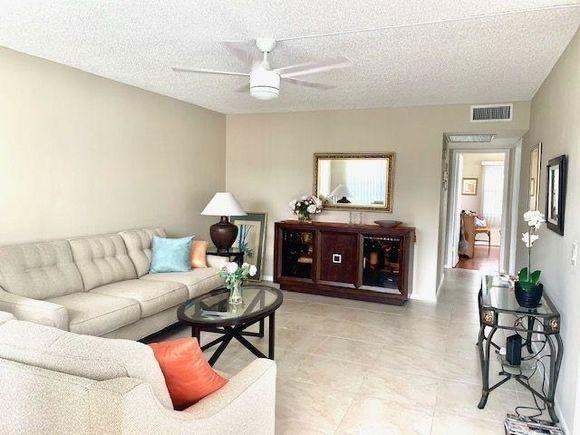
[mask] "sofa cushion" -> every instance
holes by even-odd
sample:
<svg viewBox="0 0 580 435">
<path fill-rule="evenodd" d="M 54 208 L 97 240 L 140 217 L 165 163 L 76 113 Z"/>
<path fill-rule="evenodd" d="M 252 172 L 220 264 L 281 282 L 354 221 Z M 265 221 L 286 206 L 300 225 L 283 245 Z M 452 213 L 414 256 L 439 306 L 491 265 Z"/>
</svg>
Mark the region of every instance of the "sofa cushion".
<svg viewBox="0 0 580 435">
<path fill-rule="evenodd" d="M 187 286 L 189 293 L 189 298 L 192 298 L 208 292 L 224 285 L 224 281 L 219 275 L 219 270 L 212 268 L 199 268 L 186 272 L 151 273 L 150 273 L 140 278 L 144 280 L 165 281 L 178 282 Z"/>
<path fill-rule="evenodd" d="M 150 273 L 181 272 L 191 271 L 191 251 L 193 236 L 178 238 L 164 238 L 155 236 L 152 242 L 152 258 L 150 268 Z"/>
<path fill-rule="evenodd" d="M 150 347 L 134 341 L 118 339 L 108 339 L 83 335 L 79 335 L 54 328 L 23 321 L 11 320 L 0 325 L 0 357 L 14 361 L 59 372 L 101 381 L 123 377 L 130 377 L 143 380 L 149 384 L 159 401 L 168 409 L 172 409 L 172 403 L 161 371 Z"/>
<path fill-rule="evenodd" d="M 73 261 L 73 257 L 69 243 L 65 240 L 5 246 L 0 246 L 0 287 L 9 292 L 17 295 L 34 299 L 44 299 L 78 292 L 83 290 L 83 283 L 78 269 Z"/>
<path fill-rule="evenodd" d="M 154 236 L 163 237 L 167 237 L 164 228 L 156 228 L 154 229 L 139 229 L 123 231 L 119 233 L 126 245 L 130 259 L 131 259 L 136 269 L 138 277 L 141 277 L 149 272 L 152 255 L 151 250 L 152 240 Z"/>
<path fill-rule="evenodd" d="M 214 370 L 205 358 L 196 338 L 185 337 L 179 339 L 150 344 L 164 376 L 175 410 L 181 410 L 185 409 L 221 388 L 226 384 L 227 380 Z"/>
<path fill-rule="evenodd" d="M 138 301 L 141 308 L 141 317 L 147 317 L 160 312 L 184 302 L 188 299 L 188 290 L 185 285 L 178 282 L 168 282 L 134 279 L 113 283 L 91 290 L 91 293 L 95 293 L 122 298 L 128 298 Z"/>
<path fill-rule="evenodd" d="M 117 234 L 112 234 L 108 235 L 101 235 L 75 239 L 70 240 L 74 260 L 79 270 L 83 280 L 85 290 L 88 290 L 111 283 L 129 279 L 133 279 L 137 277 L 134 265 L 129 257 L 123 240 L 121 236 Z"/>
<path fill-rule="evenodd" d="M 82 292 L 48 299 L 46 300 L 63 306 L 67 309 L 69 316 L 69 330 L 75 333 L 100 336 L 139 320 L 141 316 L 140 304 L 134 299 L 116 297 L 90 292 Z"/>
</svg>

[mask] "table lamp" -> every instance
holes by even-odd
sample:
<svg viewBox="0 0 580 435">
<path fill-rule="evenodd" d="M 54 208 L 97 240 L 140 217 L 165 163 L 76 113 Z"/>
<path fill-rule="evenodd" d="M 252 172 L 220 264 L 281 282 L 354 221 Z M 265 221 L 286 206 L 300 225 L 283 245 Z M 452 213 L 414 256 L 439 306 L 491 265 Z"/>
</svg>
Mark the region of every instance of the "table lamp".
<svg viewBox="0 0 580 435">
<path fill-rule="evenodd" d="M 201 213 L 201 215 L 214 216 L 220 216 L 221 218 L 219 222 L 210 226 L 210 236 L 213 243 L 219 251 L 226 251 L 232 246 L 236 239 L 238 232 L 238 227 L 229 222 L 229 216 L 243 216 L 247 214 L 242 208 L 238 202 L 232 194 L 228 192 L 217 192 Z"/>
<path fill-rule="evenodd" d="M 339 184 L 330 194 L 330 196 L 336 198 L 335 202 L 338 203 L 350 203 L 349 199 L 348 201 L 348 196 L 351 196 L 351 194 L 347 187 L 342 184 Z"/>
</svg>

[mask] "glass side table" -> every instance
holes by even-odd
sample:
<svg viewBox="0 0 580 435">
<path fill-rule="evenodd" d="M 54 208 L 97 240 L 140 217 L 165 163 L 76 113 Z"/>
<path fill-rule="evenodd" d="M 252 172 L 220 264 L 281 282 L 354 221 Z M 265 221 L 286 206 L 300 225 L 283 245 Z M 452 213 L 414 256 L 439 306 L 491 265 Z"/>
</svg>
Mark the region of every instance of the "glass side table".
<svg viewBox="0 0 580 435">
<path fill-rule="evenodd" d="M 556 387 L 563 354 L 563 344 L 560 335 L 560 315 L 545 292 L 539 306 L 534 309 L 527 309 L 520 306 L 515 298 L 513 285 L 507 277 L 496 275 L 484 275 L 478 297 L 480 327 L 477 344 L 479 349 L 482 377 L 482 396 L 477 408 L 483 409 L 486 405 L 489 393 L 509 380 L 514 379 L 522 385 L 536 397 L 545 403 L 552 422 L 557 423 L 558 419 L 554 410 L 554 400 Z M 517 374 L 502 370 L 499 374 L 504 377 L 494 385 L 489 386 L 489 372 L 492 347 L 499 353 L 500 346 L 493 342 L 493 337 L 497 330 L 503 330 L 512 331 L 523 336 L 525 340 L 523 344 L 528 351 L 533 354 L 532 341 L 534 334 L 544 337 L 549 350 L 549 386 L 546 394 L 542 391 L 538 391 L 529 385 L 528 378 L 521 370 Z"/>
<path fill-rule="evenodd" d="M 227 250 L 219 250 L 214 246 L 208 246 L 206 253 L 208 255 L 212 255 L 216 256 L 227 257 L 229 261 L 233 261 L 237 263 L 241 267 L 244 261 L 244 251 L 239 249 L 240 248 L 231 247 Z"/>
</svg>

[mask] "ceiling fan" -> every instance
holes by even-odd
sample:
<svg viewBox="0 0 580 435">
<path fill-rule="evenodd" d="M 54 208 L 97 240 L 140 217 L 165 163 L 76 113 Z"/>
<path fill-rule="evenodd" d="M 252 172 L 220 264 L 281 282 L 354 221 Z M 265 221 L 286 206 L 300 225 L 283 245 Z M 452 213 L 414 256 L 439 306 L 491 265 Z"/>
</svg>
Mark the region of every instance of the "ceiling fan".
<svg viewBox="0 0 580 435">
<path fill-rule="evenodd" d="M 259 37 L 254 40 L 236 41 L 223 41 L 223 43 L 233 55 L 243 61 L 246 67 L 251 69 L 249 73 L 224 71 L 176 66 L 172 68 L 174 71 L 181 72 L 225 75 L 250 77 L 250 83 L 237 90 L 241 92 L 249 91 L 251 95 L 257 99 L 268 100 L 279 96 L 281 80 L 298 85 L 323 90 L 331 89 L 335 87 L 294 78 L 304 75 L 352 66 L 352 62 L 347 57 L 340 57 L 317 62 L 298 64 L 272 69 L 268 60 L 268 56 L 275 47 L 277 42 L 282 42 L 313 38 L 330 37 L 342 35 L 385 31 L 397 29 L 426 26 L 437 24 L 476 20 L 501 16 L 506 16 L 534 11 L 577 7 L 577 5 L 553 5 L 539 7 L 518 9 L 448 18 L 444 18 L 417 22 L 394 24 L 369 28 L 340 30 L 335 32 L 305 35 L 283 38 Z"/>
<path fill-rule="evenodd" d="M 262 100 L 267 100 L 279 97 L 281 80 L 297 85 L 322 90 L 331 89 L 335 86 L 312 82 L 296 78 L 304 75 L 328 71 L 352 66 L 352 62 L 347 57 L 341 57 L 315 62 L 296 64 L 272 69 L 268 57 L 276 45 L 276 40 L 272 38 L 261 37 L 254 40 L 244 41 L 224 41 L 223 43 L 231 53 L 243 62 L 246 67 L 251 68 L 250 73 L 213 70 L 176 66 L 171 69 L 177 72 L 212 74 L 249 77 L 249 84 L 237 90 L 244 93 L 249 90 L 252 97 Z"/>
</svg>

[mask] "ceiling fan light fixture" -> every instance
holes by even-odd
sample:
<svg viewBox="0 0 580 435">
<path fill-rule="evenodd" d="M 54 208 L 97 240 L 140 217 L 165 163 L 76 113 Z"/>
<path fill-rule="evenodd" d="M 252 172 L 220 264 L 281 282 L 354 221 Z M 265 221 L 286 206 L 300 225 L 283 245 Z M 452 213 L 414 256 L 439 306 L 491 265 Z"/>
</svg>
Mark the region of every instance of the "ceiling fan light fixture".
<svg viewBox="0 0 580 435">
<path fill-rule="evenodd" d="M 280 76 L 275 72 L 259 68 L 252 71 L 250 77 L 250 93 L 252 97 L 262 100 L 268 100 L 276 98 L 279 96 L 280 80 Z"/>
</svg>

